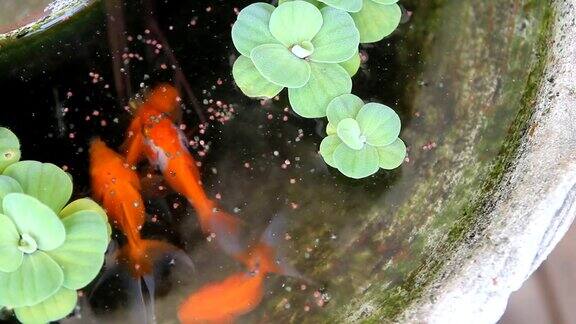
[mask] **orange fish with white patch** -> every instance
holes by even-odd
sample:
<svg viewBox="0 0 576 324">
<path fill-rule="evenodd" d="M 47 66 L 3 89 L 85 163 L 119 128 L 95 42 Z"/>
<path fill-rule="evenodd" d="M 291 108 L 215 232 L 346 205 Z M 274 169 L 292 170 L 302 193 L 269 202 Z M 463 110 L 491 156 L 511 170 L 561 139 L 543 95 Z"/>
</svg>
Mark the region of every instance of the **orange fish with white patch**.
<svg viewBox="0 0 576 324">
<path fill-rule="evenodd" d="M 127 162 L 133 165 L 137 164 L 144 156 L 161 171 L 166 181 L 173 190 L 185 196 L 197 211 L 201 229 L 206 233 L 214 232 L 212 224 L 222 225 L 226 228 L 227 232 L 236 234 L 239 230 L 240 222 L 236 217 L 219 210 L 214 202 L 208 198 L 201 184 L 200 174 L 196 161 L 188 150 L 186 137 L 174 123 L 172 117 L 178 106 L 179 97 L 178 92 L 174 87 L 164 84 L 153 89 L 139 108 L 129 128 L 128 138 L 124 145 Z"/>
</svg>

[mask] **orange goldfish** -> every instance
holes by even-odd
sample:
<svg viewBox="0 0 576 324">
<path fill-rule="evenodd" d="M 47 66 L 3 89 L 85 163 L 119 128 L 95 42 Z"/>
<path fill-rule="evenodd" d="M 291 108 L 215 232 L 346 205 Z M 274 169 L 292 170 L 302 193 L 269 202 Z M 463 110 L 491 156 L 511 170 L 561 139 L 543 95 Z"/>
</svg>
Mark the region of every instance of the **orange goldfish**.
<svg viewBox="0 0 576 324">
<path fill-rule="evenodd" d="M 260 304 L 264 293 L 264 280 L 269 273 L 274 273 L 301 278 L 300 274 L 285 262 L 283 258 L 277 253 L 276 248 L 279 236 L 277 232 L 280 223 L 277 217 L 264 233 L 255 248 L 249 249 L 237 257 L 247 266 L 248 271 L 236 273 L 219 282 L 207 284 L 198 291 L 188 297 L 180 307 L 178 313 L 179 320 L 184 324 L 217 323 L 232 323 L 236 318 L 253 310 Z M 217 236 L 223 234 L 217 232 Z"/>
<path fill-rule="evenodd" d="M 228 233 L 238 233 L 241 221 L 231 215 L 217 209 L 216 204 L 208 198 L 201 184 L 200 174 L 196 161 L 188 150 L 186 137 L 173 122 L 170 115 L 178 105 L 178 91 L 169 85 L 160 85 L 152 90 L 145 101 L 139 108 L 129 128 L 129 136 L 124 145 L 128 163 L 135 164 L 145 155 L 151 164 L 155 165 L 162 173 L 166 181 L 173 190 L 185 196 L 197 211 L 201 228 L 206 233 L 213 232 L 212 224 L 224 224 Z"/>
<path fill-rule="evenodd" d="M 151 300 L 154 296 L 154 284 L 153 273 L 155 260 L 168 254 L 183 256 L 176 247 L 164 242 L 152 240 L 146 240 L 141 237 L 140 230 L 145 221 L 145 206 L 140 194 L 140 184 L 138 176 L 119 154 L 107 147 L 103 141 L 96 139 L 91 143 L 90 152 L 90 173 L 94 198 L 101 202 L 114 226 L 124 234 L 127 242 L 117 254 L 116 259 L 125 265 L 129 266 L 130 275 L 136 280 L 130 283 L 135 293 L 137 306 L 141 309 L 146 310 L 142 296 L 141 279 L 146 284 Z M 138 319 L 144 323 L 147 319 Z M 184 261 L 189 262 L 185 257 Z"/>
</svg>

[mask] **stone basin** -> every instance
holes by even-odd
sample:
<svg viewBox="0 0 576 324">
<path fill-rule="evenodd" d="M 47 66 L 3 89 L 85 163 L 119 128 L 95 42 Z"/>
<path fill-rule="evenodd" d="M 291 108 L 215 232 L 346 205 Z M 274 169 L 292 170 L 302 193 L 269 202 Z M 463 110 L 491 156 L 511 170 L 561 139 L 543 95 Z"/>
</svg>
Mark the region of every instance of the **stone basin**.
<svg viewBox="0 0 576 324">
<path fill-rule="evenodd" d="M 327 168 L 316 152 L 321 139 L 322 122 L 303 120 L 282 110 L 288 105 L 284 94 L 279 100 L 263 103 L 246 99 L 230 80 L 230 58 L 235 55 L 229 39 L 229 26 L 234 20 L 234 8 L 247 6 L 251 1 L 174 2 L 161 9 L 161 26 L 175 25 L 168 38 L 203 109 L 213 108 L 217 100 L 233 105 L 237 113 L 229 123 L 212 125 L 211 148 L 201 167 L 208 193 L 221 195 L 223 208 L 237 211 L 258 235 L 274 213 L 287 216 L 289 235 L 284 252 L 297 269 L 314 282 L 303 289 L 300 281 L 277 276 L 268 279 L 264 301 L 256 310 L 242 317 L 240 322 L 334 322 L 495 323 L 503 312 L 509 295 L 539 266 L 572 223 L 576 208 L 576 0 L 497 0 L 477 1 L 445 0 L 400 0 L 412 17 L 385 41 L 363 48 L 368 58 L 355 80 L 355 92 L 364 98 L 393 106 L 402 118 L 402 137 L 409 146 L 408 159 L 400 169 L 359 181 L 350 180 Z M 68 166 L 77 183 L 77 192 L 87 192 L 86 148 L 89 139 L 98 135 L 118 145 L 130 116 L 118 105 L 113 87 L 103 3 L 78 4 L 73 16 L 32 34 L 21 30 L 0 36 L 0 84 L 4 93 L 20 100 L 23 109 L 0 111 L 0 124 L 13 128 L 21 137 L 27 156 Z M 172 212 L 180 222 L 162 229 L 193 258 L 198 268 L 194 282 L 171 278 L 162 281 L 155 304 L 159 323 L 174 323 L 177 306 L 187 295 L 208 281 L 220 279 L 240 267 L 219 254 L 199 235 L 189 207 Z M 81 304 L 80 315 L 66 321 L 122 322 L 128 311 L 105 301 L 124 298 L 117 294 L 96 293 L 94 302 Z M 144 82 L 157 66 L 156 62 L 133 67 L 134 79 Z M 126 20 L 132 34 L 140 34 L 138 3 Z M 192 109 L 184 114 L 183 123 L 194 126 L 198 121 Z M 105 81 L 90 85 L 89 72 L 101 74 Z M 95 109 L 103 116 L 83 121 Z M 64 117 L 58 110 L 65 106 L 73 111 Z M 186 24 L 197 18 L 196 28 Z M 150 228 L 150 236 L 163 232 Z"/>
</svg>

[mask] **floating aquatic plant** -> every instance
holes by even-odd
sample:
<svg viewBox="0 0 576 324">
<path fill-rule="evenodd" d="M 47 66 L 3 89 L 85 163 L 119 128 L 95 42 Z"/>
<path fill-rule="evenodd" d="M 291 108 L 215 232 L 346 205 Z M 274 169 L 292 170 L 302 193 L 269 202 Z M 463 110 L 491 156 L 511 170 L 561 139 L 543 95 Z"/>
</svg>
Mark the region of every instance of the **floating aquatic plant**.
<svg viewBox="0 0 576 324">
<path fill-rule="evenodd" d="M 348 61 L 357 55 L 360 36 L 352 18 L 347 12 L 330 7 L 320 9 L 307 2 L 299 0 L 286 2 L 277 7 L 264 3 L 256 3 L 242 9 L 232 30 L 232 36 L 235 47 L 242 54 L 235 63 L 233 69 L 234 79 L 242 91 L 250 97 L 275 97 L 283 88 L 288 88 L 289 100 L 295 112 L 304 117 L 310 118 L 325 117 L 327 104 L 334 98 L 351 91 L 352 85 L 350 74 L 340 64 Z"/>
<path fill-rule="evenodd" d="M 68 315 L 75 307 L 77 300 L 77 290 L 87 286 L 96 276 L 102 267 L 110 236 L 110 232 L 105 212 L 95 203 L 88 199 L 79 199 L 67 205 L 73 190 L 72 178 L 60 168 L 52 164 L 33 161 L 16 161 L 7 165 L 0 176 L 0 288 L 0 307 L 13 309 L 18 319 L 24 323 L 43 323 L 58 320 Z M 13 133 L 2 127 L 0 142 L 8 138 L 14 145 Z"/>
<path fill-rule="evenodd" d="M 320 152 L 327 164 L 336 168 L 348 177 L 361 178 L 374 174 L 379 168 L 394 169 L 402 163 L 406 154 L 406 146 L 398 137 L 400 130 L 400 119 L 392 109 L 383 105 L 372 103 L 365 105 L 361 99 L 350 94 L 352 86 L 351 77 L 358 71 L 361 62 L 358 50 L 359 43 L 376 42 L 391 34 L 399 24 L 402 13 L 397 0 L 280 0 L 278 8 L 265 3 L 255 3 L 243 9 L 232 29 L 232 38 L 235 46 L 241 54 L 233 66 L 233 76 L 240 89 L 248 96 L 270 98 L 279 94 L 284 88 L 288 88 L 289 99 L 294 111 L 303 117 L 316 118 L 328 116 L 328 137 L 322 141 Z"/>
<path fill-rule="evenodd" d="M 398 138 L 401 126 L 400 119 L 392 109 L 384 105 L 376 103 L 365 104 L 359 97 L 349 94 L 345 94 L 334 99 L 327 108 L 328 125 L 327 130 L 328 137 L 323 140 L 320 147 L 320 153 L 328 165 L 336 168 L 345 175 L 352 178 L 362 178 L 374 174 L 379 168 L 388 169 L 394 169 L 402 163 L 406 155 L 406 147 L 402 140 Z"/>
</svg>

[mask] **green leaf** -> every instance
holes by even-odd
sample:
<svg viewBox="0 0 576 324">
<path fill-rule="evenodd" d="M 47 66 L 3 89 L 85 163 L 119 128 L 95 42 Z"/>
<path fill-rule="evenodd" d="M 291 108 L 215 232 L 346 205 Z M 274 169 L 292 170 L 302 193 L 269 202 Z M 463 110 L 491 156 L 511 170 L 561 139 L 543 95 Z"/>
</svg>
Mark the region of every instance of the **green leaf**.
<svg viewBox="0 0 576 324">
<path fill-rule="evenodd" d="M 270 31 L 274 37 L 287 47 L 289 48 L 294 45 L 299 44 L 305 41 L 311 41 L 320 29 L 323 23 L 322 15 L 320 11 L 316 6 L 304 1 L 291 1 L 280 4 L 272 14 L 270 20 Z"/>
<path fill-rule="evenodd" d="M 391 5 L 396 3 L 400 0 L 371 0 L 373 1 L 380 4 L 387 5 Z"/>
<path fill-rule="evenodd" d="M 334 152 L 339 145 L 343 143 L 342 142 L 338 136 L 334 135 L 330 135 L 322 140 L 320 147 L 320 153 L 323 158 L 327 164 L 333 167 L 336 167 L 335 163 L 333 158 Z"/>
<path fill-rule="evenodd" d="M 353 150 L 343 143 L 338 146 L 334 152 L 333 157 L 335 164 L 339 171 L 348 177 L 358 179 L 369 176 L 377 172 L 379 167 L 378 163 L 379 159 L 377 150 L 374 147 L 367 145 L 361 150 Z"/>
<path fill-rule="evenodd" d="M 362 0 L 319 0 L 322 2 L 330 6 L 344 11 L 351 12 L 357 12 L 361 10 L 362 8 Z"/>
<path fill-rule="evenodd" d="M 54 212 L 59 213 L 62 208 L 66 205 L 72 194 L 73 186 L 71 177 L 60 168 L 53 164 L 47 163 L 42 163 L 35 161 L 21 161 L 10 166 L 5 170 L 4 174 L 13 178 L 19 182 L 23 189 L 24 193 L 33 196 L 51 208 Z"/>
<path fill-rule="evenodd" d="M 403 141 L 399 138 L 391 144 L 386 146 L 379 147 L 377 148 L 379 156 L 379 166 L 384 169 L 391 170 L 396 168 L 402 164 L 406 156 L 406 147 Z"/>
<path fill-rule="evenodd" d="M 0 272 L 12 272 L 17 270 L 21 266 L 23 258 L 23 253 L 18 248 L 20 237 L 20 235 L 15 225 L 10 218 L 4 215 L 0 214 Z"/>
<path fill-rule="evenodd" d="M 283 87 L 275 84 L 265 79 L 262 75 L 256 68 L 251 59 L 245 56 L 240 56 L 234 63 L 232 72 L 235 82 L 245 95 L 255 98 L 265 97 L 266 98 L 272 98 L 279 94 L 282 91 Z"/>
<path fill-rule="evenodd" d="M 360 33 L 360 43 L 370 43 L 377 42 L 389 35 L 397 28 L 401 20 L 402 12 L 400 8 L 397 4 L 389 5 L 380 4 L 372 0 L 363 0 L 364 5 L 361 11 L 356 13 L 351 14 Z"/>
<path fill-rule="evenodd" d="M 351 77 L 355 75 L 358 71 L 360 67 L 361 63 L 361 59 L 359 53 L 356 53 L 353 57 L 346 61 L 341 63 L 339 63 L 348 73 Z"/>
<path fill-rule="evenodd" d="M 376 103 L 368 103 L 358 113 L 356 119 L 359 124 L 363 134 L 366 138 L 367 143 L 374 146 L 384 146 L 390 144 L 396 140 L 400 133 L 401 126 L 401 122 L 399 117 L 394 110 L 384 105 Z"/>
<path fill-rule="evenodd" d="M 312 4 L 318 8 L 320 8 L 324 6 L 325 5 L 317 0 L 303 0 L 305 1 Z M 286 2 L 295 1 L 300 1 L 298 0 L 279 0 L 279 3 L 277 4 L 281 5 Z"/>
<path fill-rule="evenodd" d="M 364 102 L 358 96 L 351 94 L 344 94 L 333 99 L 328 106 L 326 111 L 327 117 L 329 122 L 334 125 L 338 125 L 342 120 L 347 118 L 351 118 L 355 119 L 360 109 L 364 106 Z"/>
<path fill-rule="evenodd" d="M 14 311 L 16 316 L 20 322 L 28 324 L 35 323 L 45 323 L 54 322 L 64 318 L 70 314 L 74 309 L 77 303 L 78 296 L 76 291 L 63 288 L 61 288 L 58 292 L 42 302 L 33 306 L 23 307 L 16 308 Z"/>
<path fill-rule="evenodd" d="M 349 147 L 355 150 L 360 150 L 365 146 L 365 142 L 363 138 L 362 139 L 363 135 L 357 122 L 357 121 L 351 118 L 348 118 L 341 120 L 337 127 L 337 133 L 339 138 Z"/>
<path fill-rule="evenodd" d="M 328 123 L 326 127 L 326 132 L 328 136 L 332 135 L 336 135 L 337 133 L 337 129 L 335 125 L 331 123 Z"/>
<path fill-rule="evenodd" d="M 325 63 L 341 63 L 353 57 L 358 51 L 360 36 L 353 19 L 347 12 L 330 7 L 326 7 L 321 10 L 324 22 L 318 34 L 312 40 L 315 50 L 309 58 L 311 61 Z"/>
<path fill-rule="evenodd" d="M 240 11 L 237 19 L 232 28 L 232 39 L 236 48 L 242 55 L 249 56 L 252 50 L 256 47 L 265 44 L 269 44 L 278 43 L 278 41 L 274 38 L 270 32 L 269 27 L 270 18 L 272 13 L 275 9 L 275 7 L 266 3 L 259 2 L 250 5 Z"/>
<path fill-rule="evenodd" d="M 40 250 L 49 251 L 59 247 L 64 242 L 66 234 L 63 224 L 58 217 L 52 210 L 35 198 L 21 193 L 10 193 L 4 197 L 2 202 L 4 214 L 11 218 L 18 230 L 19 234 L 27 234 L 34 239 L 37 245 Z"/>
<path fill-rule="evenodd" d="M 97 213 L 101 217 L 103 222 L 106 223 L 109 240 L 112 230 L 108 220 L 108 217 L 104 209 L 97 203 L 91 199 L 87 198 L 82 198 L 74 201 L 69 204 L 60 212 L 59 217 L 62 219 L 66 218 L 77 212 L 82 211 L 93 211 Z"/>
<path fill-rule="evenodd" d="M 298 88 L 306 85 L 310 78 L 310 66 L 307 61 L 299 58 L 283 46 L 278 44 L 270 44 L 257 47 L 251 52 L 251 58 L 256 68 L 266 79 L 275 84 L 283 87 L 294 88 Z"/>
<path fill-rule="evenodd" d="M 0 175 L 0 212 L 2 212 L 2 208 L 1 203 L 3 199 L 6 195 L 10 193 L 17 192 L 21 193 L 24 191 L 23 190 L 19 183 L 14 179 L 10 177 L 2 175 Z"/>
<path fill-rule="evenodd" d="M 36 251 L 35 253 L 25 255 L 22 263 L 18 270 L 10 273 L 6 273 L 0 272 L 0 305 L 4 305 L 10 308 L 14 308 L 26 306 L 33 306 L 45 300 L 59 290 L 63 282 L 63 274 L 62 270 L 55 261 L 42 251 Z"/>
<path fill-rule="evenodd" d="M 104 257 L 108 244 L 108 236 L 106 224 L 98 213 L 93 211 L 79 211 L 63 219 L 67 234 L 65 243 L 57 249 L 47 253 L 60 265 L 64 273 L 64 287 L 71 289 L 77 290 L 82 288 L 89 284 L 97 275 L 101 269 L 104 262 Z"/>
<path fill-rule="evenodd" d="M 0 127 L 0 174 L 4 171 L 6 167 L 18 161 L 21 157 L 20 144 L 18 137 L 10 130 L 8 128 Z"/>
<path fill-rule="evenodd" d="M 289 97 L 290 103 L 293 109 L 298 115 L 308 118 L 317 118 L 326 116 L 326 110 L 330 102 L 336 97 L 350 92 L 352 88 L 352 81 L 346 70 L 337 64 L 310 63 L 311 71 L 311 76 L 309 82 L 303 87 L 295 89 L 289 89 Z"/>
</svg>

